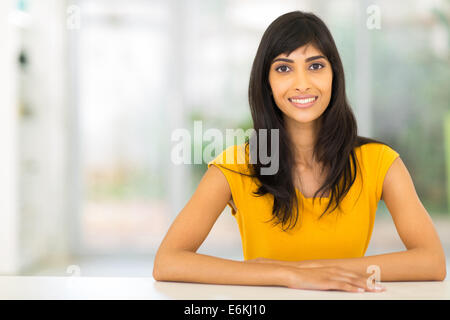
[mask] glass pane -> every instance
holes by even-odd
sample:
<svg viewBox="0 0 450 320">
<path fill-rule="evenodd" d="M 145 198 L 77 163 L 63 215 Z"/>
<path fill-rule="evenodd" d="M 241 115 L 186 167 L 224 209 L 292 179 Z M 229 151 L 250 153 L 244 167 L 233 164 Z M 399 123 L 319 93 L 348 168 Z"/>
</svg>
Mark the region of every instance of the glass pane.
<svg viewBox="0 0 450 320">
<path fill-rule="evenodd" d="M 84 187 L 80 234 L 83 250 L 97 252 L 148 252 L 156 248 L 169 222 L 168 208 L 164 196 L 166 192 L 166 172 L 163 161 L 166 157 L 161 136 L 165 136 L 165 114 L 163 88 L 165 74 L 167 37 L 162 22 L 154 17 L 155 12 L 165 13 L 164 8 L 148 2 L 130 2 L 122 1 L 113 6 L 101 2 L 86 4 L 82 8 L 85 19 L 80 31 L 79 46 L 79 69 L 82 172 L 84 180 Z"/>
</svg>

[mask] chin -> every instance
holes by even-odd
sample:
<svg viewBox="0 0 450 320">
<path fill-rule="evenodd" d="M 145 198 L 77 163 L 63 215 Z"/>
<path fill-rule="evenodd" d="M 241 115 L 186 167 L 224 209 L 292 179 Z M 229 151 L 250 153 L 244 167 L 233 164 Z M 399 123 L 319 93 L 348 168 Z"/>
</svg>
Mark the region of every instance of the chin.
<svg viewBox="0 0 450 320">
<path fill-rule="evenodd" d="M 290 119 L 298 123 L 307 124 L 307 123 L 311 123 L 319 119 L 320 116 L 299 116 L 297 115 L 293 117 L 289 117 L 292 118 Z"/>
</svg>

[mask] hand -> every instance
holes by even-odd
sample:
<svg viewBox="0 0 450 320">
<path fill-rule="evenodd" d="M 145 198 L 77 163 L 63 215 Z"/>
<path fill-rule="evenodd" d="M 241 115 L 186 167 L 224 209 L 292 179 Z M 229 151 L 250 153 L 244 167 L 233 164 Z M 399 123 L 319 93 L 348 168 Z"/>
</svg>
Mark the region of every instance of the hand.
<svg viewBox="0 0 450 320">
<path fill-rule="evenodd" d="M 366 291 L 371 292 L 380 292 L 385 291 L 384 287 L 377 285 L 374 286 L 367 281 L 368 277 L 340 267 L 332 266 L 330 267 L 312 267 L 310 268 L 286 267 L 286 281 L 285 286 L 296 289 L 319 290 L 334 290 L 352 292 L 362 292 Z"/>
</svg>

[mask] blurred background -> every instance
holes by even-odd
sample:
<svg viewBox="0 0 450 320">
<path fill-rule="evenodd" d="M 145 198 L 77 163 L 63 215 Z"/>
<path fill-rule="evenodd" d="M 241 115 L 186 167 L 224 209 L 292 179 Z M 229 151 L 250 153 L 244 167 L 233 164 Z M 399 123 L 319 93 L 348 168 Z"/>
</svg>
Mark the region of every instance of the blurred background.
<svg viewBox="0 0 450 320">
<path fill-rule="evenodd" d="M 192 131 L 194 120 L 201 120 L 203 129 L 250 128 L 252 124 L 247 97 L 250 70 L 261 36 L 270 23 L 280 15 L 294 10 L 311 11 L 324 20 L 334 37 L 344 65 L 348 98 L 358 120 L 359 134 L 387 142 L 399 153 L 411 173 L 418 195 L 434 221 L 448 258 L 450 254 L 450 110 L 449 76 L 450 0 L 357 1 L 299 0 L 295 1 L 227 0 L 1 0 L 0 8 L 0 274 L 66 276 L 75 273 L 82 276 L 152 276 L 153 256 L 171 223 L 193 193 L 206 169 L 206 164 L 176 165 L 171 161 L 172 133 L 177 127 Z M 227 206 L 198 252 L 231 259 L 243 260 L 238 226 Z M 405 250 L 384 203 L 380 201 L 371 242 L 366 255 Z M 192 148 L 202 146 L 202 136 L 192 135 Z"/>
</svg>

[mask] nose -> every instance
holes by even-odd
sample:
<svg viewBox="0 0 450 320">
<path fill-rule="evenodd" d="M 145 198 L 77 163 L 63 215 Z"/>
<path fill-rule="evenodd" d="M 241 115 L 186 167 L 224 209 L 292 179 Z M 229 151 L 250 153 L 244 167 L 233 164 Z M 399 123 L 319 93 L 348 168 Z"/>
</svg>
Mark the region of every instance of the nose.
<svg viewBox="0 0 450 320">
<path fill-rule="evenodd" d="M 294 83 L 296 90 L 298 90 L 302 92 L 304 92 L 310 89 L 311 85 L 310 84 L 310 80 L 308 75 L 306 71 L 300 70 L 299 72 L 298 70 L 295 76 L 295 83 Z"/>
</svg>

